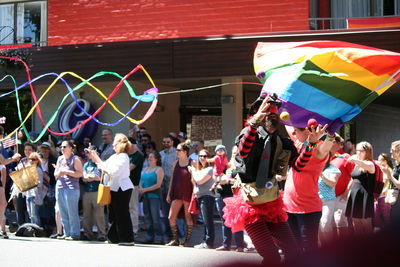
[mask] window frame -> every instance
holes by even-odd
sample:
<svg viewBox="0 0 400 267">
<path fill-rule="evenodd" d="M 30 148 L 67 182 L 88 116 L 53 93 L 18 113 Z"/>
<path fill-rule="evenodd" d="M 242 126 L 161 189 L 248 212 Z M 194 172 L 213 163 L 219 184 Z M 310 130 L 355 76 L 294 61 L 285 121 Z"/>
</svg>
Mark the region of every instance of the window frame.
<svg viewBox="0 0 400 267">
<path fill-rule="evenodd" d="M 40 21 L 40 31 L 39 42 L 34 41 L 30 42 L 33 46 L 46 46 L 48 41 L 48 0 L 33 0 L 29 1 L 25 0 L 16 0 L 10 1 L 0 0 L 0 6 L 5 5 L 13 5 L 13 23 L 12 30 L 13 32 L 12 43 L 4 43 L 0 45 L 7 45 L 24 44 L 24 29 L 22 29 L 22 33 L 20 37 L 18 34 L 21 27 L 18 24 L 18 8 L 20 4 L 33 3 L 40 3 L 40 10 L 41 14 Z"/>
</svg>

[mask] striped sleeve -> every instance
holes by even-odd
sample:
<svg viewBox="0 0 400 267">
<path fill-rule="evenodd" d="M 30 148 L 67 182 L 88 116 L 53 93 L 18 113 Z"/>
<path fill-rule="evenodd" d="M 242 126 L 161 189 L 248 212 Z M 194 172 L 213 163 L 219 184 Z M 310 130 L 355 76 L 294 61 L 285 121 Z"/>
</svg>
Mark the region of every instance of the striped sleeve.
<svg viewBox="0 0 400 267">
<path fill-rule="evenodd" d="M 248 155 L 253 145 L 254 141 L 256 137 L 257 129 L 253 127 L 249 126 L 247 127 L 247 131 L 245 132 L 240 140 L 239 147 L 238 145 L 239 155 L 243 158 L 247 158 Z"/>
<path fill-rule="evenodd" d="M 297 157 L 296 161 L 292 165 L 295 171 L 300 172 L 306 166 L 310 159 L 311 158 L 313 149 L 308 146 L 301 152 L 301 154 Z"/>
</svg>

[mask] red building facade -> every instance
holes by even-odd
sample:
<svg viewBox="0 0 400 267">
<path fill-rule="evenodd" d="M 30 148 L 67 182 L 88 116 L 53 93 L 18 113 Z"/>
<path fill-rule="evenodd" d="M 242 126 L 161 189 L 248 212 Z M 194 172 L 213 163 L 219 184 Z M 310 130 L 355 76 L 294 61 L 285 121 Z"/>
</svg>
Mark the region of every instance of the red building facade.
<svg viewBox="0 0 400 267">
<path fill-rule="evenodd" d="M 208 0 L 204 1 L 186 0 L 159 0 L 133 1 L 115 0 L 111 1 L 97 0 L 75 0 L 71 1 L 57 0 L 48 0 L 48 45 L 59 45 L 112 42 L 143 40 L 200 37 L 219 35 L 252 34 L 270 32 L 303 31 L 308 30 L 309 6 L 309 0 L 297 0 L 277 1 L 273 0 L 255 1 L 248 1 Z"/>
<path fill-rule="evenodd" d="M 10 0 L 0 2 L 0 45 L 32 43 L 34 47 L 29 48 L 32 77 L 36 77 L 44 73 L 70 71 L 87 78 L 99 71 L 111 71 L 125 74 L 139 63 L 145 66 L 162 92 L 219 84 L 227 82 L 256 81 L 252 61 L 255 45 L 259 42 L 280 42 L 322 40 L 340 40 L 399 52 L 400 28 L 347 30 L 347 18 L 368 17 L 400 16 L 400 0 L 395 0 L 391 6 L 383 5 L 383 1 L 360 0 L 353 6 L 354 1 L 340 0 L 287 0 L 283 1 L 269 0 L 258 1 L 252 0 L 206 0 L 202 1 L 184 0 L 53 0 L 26 1 Z M 193 118 L 200 119 L 210 116 L 220 116 L 214 121 L 222 121 L 222 136 L 209 139 L 222 140 L 228 147 L 241 126 L 247 107 L 259 95 L 259 88 L 244 86 L 223 87 L 205 91 L 182 94 L 165 94 L 159 96 L 159 108 L 144 125 L 157 141 L 167 132 L 179 130 L 184 131 L 195 125 Z M 400 117 L 398 108 L 400 85 L 379 98 L 380 104 L 392 106 L 394 115 Z M 382 152 L 390 141 L 369 136 L 369 130 L 359 130 L 354 140 L 379 140 Z M 96 108 L 105 101 L 86 87 L 80 94 L 91 101 Z M 111 77 L 104 77 L 96 81 L 101 89 L 108 92 L 116 85 Z M 59 85 L 47 106 L 51 116 L 58 96 L 67 92 L 63 86 Z M 133 101 L 127 94 L 115 98 L 122 110 L 129 110 Z M 121 116 L 110 109 L 98 115 L 104 121 L 114 121 Z M 53 80 L 40 79 L 35 84 L 36 88 L 45 89 Z M 132 125 L 125 121 L 116 131 L 126 132 Z M 139 107 L 133 116 L 140 119 L 147 109 Z M 145 80 L 145 76 L 139 74 L 131 79 L 135 82 Z M 221 103 L 223 95 L 227 99 L 235 99 L 228 103 Z M 26 82 L 25 76 L 21 74 L 19 83 Z M 33 128 L 42 128 L 36 120 Z M 7 85 L 0 84 L 0 89 L 6 89 Z M 393 131 L 400 134 L 400 128 Z M 6 21 L 4 14 L 10 16 Z M 380 117 L 377 122 L 385 121 Z M 27 32 L 22 29 L 32 29 Z"/>
</svg>

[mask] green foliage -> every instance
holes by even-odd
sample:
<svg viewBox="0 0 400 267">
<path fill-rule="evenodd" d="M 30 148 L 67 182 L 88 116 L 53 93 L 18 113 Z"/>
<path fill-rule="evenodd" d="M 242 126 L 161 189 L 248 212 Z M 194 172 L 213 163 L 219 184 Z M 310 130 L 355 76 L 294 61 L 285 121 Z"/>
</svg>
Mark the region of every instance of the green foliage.
<svg viewBox="0 0 400 267">
<path fill-rule="evenodd" d="M 31 59 L 32 54 L 29 50 L 25 49 L 8 49 L 4 50 L 0 50 L 0 56 L 8 57 L 17 58 L 22 60 L 28 64 L 28 66 Z M 24 65 L 20 61 L 1 58 L 0 59 L 0 72 L 11 73 L 19 70 L 24 69 Z"/>
</svg>

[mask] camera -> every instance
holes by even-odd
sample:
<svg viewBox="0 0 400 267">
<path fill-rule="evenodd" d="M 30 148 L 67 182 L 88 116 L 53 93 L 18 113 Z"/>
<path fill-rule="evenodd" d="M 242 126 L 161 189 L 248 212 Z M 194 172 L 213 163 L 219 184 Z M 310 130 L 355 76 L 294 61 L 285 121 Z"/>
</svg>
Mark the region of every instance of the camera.
<svg viewBox="0 0 400 267">
<path fill-rule="evenodd" d="M 269 98 L 268 103 L 276 105 L 279 108 L 281 106 L 282 102 L 278 99 L 278 95 L 276 93 L 272 93 L 274 94 L 270 95 L 270 100 Z"/>
</svg>

